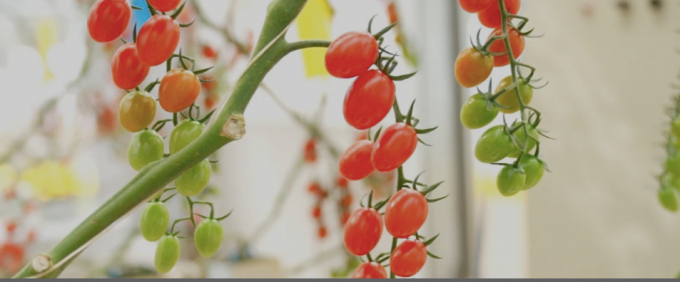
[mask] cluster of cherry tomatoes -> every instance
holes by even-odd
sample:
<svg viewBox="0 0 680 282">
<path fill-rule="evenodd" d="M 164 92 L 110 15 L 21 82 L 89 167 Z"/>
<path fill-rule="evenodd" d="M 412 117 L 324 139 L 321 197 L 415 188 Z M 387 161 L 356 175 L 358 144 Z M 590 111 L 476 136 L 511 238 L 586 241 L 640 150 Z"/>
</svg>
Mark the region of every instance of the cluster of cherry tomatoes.
<svg viewBox="0 0 680 282">
<path fill-rule="evenodd" d="M 173 122 L 175 126 L 169 138 L 169 155 L 176 154 L 200 136 L 205 128 L 204 124 L 209 118 L 211 113 L 201 119 L 199 107 L 194 104 L 200 92 L 202 81 L 196 76 L 211 69 L 193 70 L 195 65 L 193 59 L 174 52 L 178 46 L 180 37 L 180 28 L 190 25 L 179 24 L 175 19 L 182 11 L 185 4 L 180 0 L 147 0 L 147 5 L 152 16 L 140 29 L 138 34 L 136 25 L 132 33 L 133 41 L 122 46 L 113 54 L 112 65 L 112 74 L 115 85 L 129 92 L 121 101 L 119 107 L 119 119 L 121 124 L 127 131 L 135 133 L 130 142 L 128 150 L 129 164 L 136 170 L 140 170 L 152 163 L 166 157 L 163 138 L 157 133 L 169 122 Z M 211 163 L 206 159 L 174 179 L 175 188 L 161 190 L 143 210 L 140 225 L 143 236 L 148 241 L 158 241 L 155 262 L 157 270 L 162 273 L 170 271 L 178 260 L 180 248 L 178 233 L 174 231 L 175 223 L 184 220 L 190 220 L 195 224 L 192 211 L 191 217 L 177 220 L 167 232 L 171 220 L 165 202 L 174 196 L 161 200 L 163 193 L 172 190 L 186 197 L 190 204 L 206 204 L 211 206 L 211 212 L 209 217 L 200 216 L 204 218 L 195 228 L 194 243 L 200 254 L 205 257 L 210 257 L 218 250 L 222 240 L 222 226 L 217 222 L 227 217 L 213 218 L 212 203 L 202 202 L 193 202 L 190 197 L 197 196 L 204 190 L 211 176 Z M 88 20 L 88 29 L 91 36 L 96 42 L 109 42 L 121 36 L 128 26 L 132 9 L 141 9 L 131 6 L 126 0 L 99 0 L 92 6 Z M 167 72 L 160 81 L 156 80 L 142 90 L 139 85 L 145 80 L 150 68 L 167 62 Z M 160 120 L 151 126 L 156 116 L 156 100 L 148 93 L 159 83 L 158 102 L 164 111 L 175 114 L 173 119 Z M 173 58 L 179 58 L 181 67 L 171 69 Z M 186 118 L 178 122 L 178 114 Z M 191 66 L 187 67 L 185 60 L 191 61 Z M 182 112 L 188 110 L 188 117 Z"/>
<path fill-rule="evenodd" d="M 455 75 L 459 84 L 467 88 L 476 87 L 488 79 L 494 67 L 502 67 L 512 63 L 513 74 L 502 79 L 493 93 L 491 81 L 487 93 L 481 91 L 468 99 L 462 107 L 460 117 L 463 125 L 471 129 L 479 129 L 491 123 L 499 113 L 510 114 L 520 112 L 522 120 L 514 123 L 510 126 L 506 124 L 490 127 L 479 139 L 475 148 L 475 156 L 480 162 L 494 164 L 505 158 L 513 158 L 517 160 L 511 165 L 505 164 L 497 178 L 497 187 L 502 195 L 511 196 L 535 186 L 541 179 L 545 170 L 543 161 L 538 158 L 538 149 L 539 135 L 543 135 L 538 126 L 541 120 L 540 113 L 529 105 L 533 97 L 534 88 L 531 84 L 534 68 L 516 61 L 525 49 L 525 39 L 532 31 L 522 32 L 527 19 L 516 15 L 520 7 L 520 0 L 459 0 L 460 7 L 469 12 L 478 14 L 480 22 L 485 26 L 493 29 L 485 44 L 481 44 L 477 38 L 477 45 L 463 50 L 455 61 Z M 530 75 L 523 78 L 519 72 L 519 66 L 531 69 Z M 512 23 L 513 18 L 522 19 L 521 23 L 515 27 Z M 524 110 L 531 112 L 527 117 Z M 535 147 L 536 151 L 532 156 L 531 152 Z M 509 59 L 512 52 L 513 60 Z"/>
<path fill-rule="evenodd" d="M 680 98 L 675 98 L 676 105 L 672 114 L 672 120 L 670 126 L 670 130 L 666 147 L 667 155 L 664 167 L 664 171 L 660 177 L 660 188 L 658 191 L 658 198 L 663 207 L 670 211 L 676 212 L 679 208 L 678 200 L 676 193 L 680 192 L 680 109 Z"/>
<path fill-rule="evenodd" d="M 399 169 L 413 154 L 419 141 L 418 134 L 430 132 L 435 129 L 418 130 L 413 127 L 415 120 L 412 116 L 413 104 L 406 118 L 399 112 L 396 100 L 394 81 L 408 78 L 414 74 L 397 77 L 390 75 L 396 66 L 394 62 L 395 54 L 388 58 L 382 56 L 386 51 L 380 46 L 382 35 L 395 24 L 384 29 L 376 35 L 370 34 L 370 23 L 368 32 L 349 32 L 342 35 L 331 43 L 325 57 L 325 65 L 330 74 L 339 78 L 356 78 L 345 95 L 343 112 L 346 121 L 355 128 L 361 130 L 369 129 L 375 126 L 385 118 L 393 107 L 397 118 L 397 123 L 380 130 L 375 134 L 374 142 L 369 138 L 356 141 L 342 155 L 339 161 L 339 172 L 345 178 L 353 181 L 364 179 L 376 171 L 387 172 Z M 369 194 L 367 207 L 363 207 L 351 213 L 345 224 L 344 241 L 347 251 L 356 256 L 367 256 L 368 261 L 359 265 L 352 275 L 353 278 L 388 278 L 387 273 L 382 263 L 389 259 L 391 272 L 401 277 L 412 277 L 424 266 L 428 253 L 426 248 L 434 239 L 423 242 L 417 232 L 423 225 L 428 215 L 428 200 L 425 196 L 437 186 L 418 192 L 416 179 L 410 189 L 402 189 L 403 183 L 399 183 L 398 192 L 389 198 L 372 205 L 373 191 Z M 374 259 L 369 254 L 377 245 L 382 235 L 383 227 L 396 239 L 406 239 L 389 253 L 382 253 Z M 383 219 L 379 211 L 382 207 L 386 207 Z M 368 69 L 375 64 L 378 69 Z"/>
</svg>

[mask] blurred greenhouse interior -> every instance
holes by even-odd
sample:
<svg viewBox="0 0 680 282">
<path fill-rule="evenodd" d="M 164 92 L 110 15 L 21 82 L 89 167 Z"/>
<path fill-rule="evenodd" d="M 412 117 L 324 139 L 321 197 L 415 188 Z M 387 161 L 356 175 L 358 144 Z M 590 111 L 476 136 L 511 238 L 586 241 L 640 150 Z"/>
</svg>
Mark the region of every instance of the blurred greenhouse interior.
<svg viewBox="0 0 680 282">
<path fill-rule="evenodd" d="M 540 153 L 549 170 L 537 186 L 511 197 L 502 197 L 495 180 L 502 167 L 477 161 L 474 147 L 487 128 L 471 130 L 460 124 L 461 106 L 478 88 L 463 88 L 456 80 L 454 66 L 458 53 L 492 34 L 473 13 L 465 12 L 455 0 L 310 0 L 285 34 L 289 42 L 316 39 L 331 41 L 350 31 L 365 31 L 371 19 L 374 32 L 396 21 L 397 25 L 383 36 L 386 52 L 397 53 L 395 75 L 417 72 L 411 79 L 395 82 L 397 101 L 405 114 L 414 99 L 418 128 L 439 127 L 420 138 L 432 147 L 420 144 L 402 168 L 406 177 L 430 184 L 444 181 L 430 198 L 449 197 L 430 204 L 426 223 L 417 234 L 430 238 L 440 234 L 427 250 L 442 259 L 429 258 L 415 278 L 672 278 L 680 269 L 680 215 L 665 210 L 656 197 L 665 163 L 670 117 L 678 113 L 673 97 L 678 95 L 680 60 L 680 2 L 673 0 L 523 0 L 518 14 L 530 19 L 525 26 L 534 29 L 519 60 L 534 67 L 547 86 L 534 91 L 531 107 L 541 110 L 541 127 L 554 141 L 541 136 Z M 59 277 L 280 278 L 348 278 L 362 261 L 345 250 L 343 224 L 353 211 L 368 203 L 369 193 L 374 204 L 395 193 L 398 171 L 376 172 L 363 180 L 343 183 L 338 171 L 339 155 L 369 132 L 350 127 L 343 114 L 345 95 L 354 80 L 332 77 L 324 66 L 325 49 L 313 48 L 290 53 L 269 71 L 244 112 L 247 134 L 208 156 L 212 175 L 206 188 L 192 200 L 212 203 L 216 217 L 232 214 L 219 222 L 224 231 L 222 245 L 213 257 L 204 259 L 193 244 L 194 221 L 206 220 L 191 214 L 187 198 L 179 194 L 166 202 L 171 220 L 189 217 L 172 228 L 182 236 L 179 260 L 171 272 L 159 274 L 154 263 L 157 243 L 145 240 L 140 230 L 143 203 L 98 236 L 68 266 Z M 128 148 L 132 135 L 119 122 L 119 103 L 127 93 L 112 81 L 111 59 L 118 48 L 138 37 L 132 26 L 142 27 L 152 16 L 145 0 L 126 0 L 136 7 L 121 40 L 97 43 L 88 35 L 88 15 L 95 0 L 0 0 L 0 226 L 0 278 L 11 277 L 64 239 L 71 231 L 139 174 L 130 166 Z M 222 110 L 256 51 L 270 0 L 187 0 L 176 21 L 193 25 L 182 29 L 178 48 L 199 69 L 215 67 L 197 76 L 204 82 L 189 116 Z M 159 132 L 168 147 L 174 115 L 158 108 L 153 121 L 168 120 Z M 510 67 L 497 67 L 479 89 L 483 91 L 511 74 Z M 142 88 L 167 74 L 165 63 L 151 67 Z M 390 251 L 393 237 L 385 230 L 372 255 Z M 518 113 L 497 116 L 490 127 L 523 118 Z M 212 212 L 209 205 L 194 203 L 190 208 L 204 216 Z M 381 123 L 385 128 L 395 122 L 391 112 Z M 159 85 L 149 93 L 157 99 Z"/>
</svg>

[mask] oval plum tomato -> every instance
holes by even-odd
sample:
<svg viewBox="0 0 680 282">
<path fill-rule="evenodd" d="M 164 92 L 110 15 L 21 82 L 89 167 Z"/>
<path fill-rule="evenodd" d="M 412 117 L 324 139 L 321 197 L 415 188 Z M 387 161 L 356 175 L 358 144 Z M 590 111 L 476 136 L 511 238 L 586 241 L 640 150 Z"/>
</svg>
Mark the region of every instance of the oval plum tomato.
<svg viewBox="0 0 680 282">
<path fill-rule="evenodd" d="M 88 18 L 88 31 L 93 40 L 97 42 L 109 42 L 114 40 L 121 36 L 126 29 L 131 17 L 131 8 L 126 0 L 97 0 L 91 8 Z"/>
<path fill-rule="evenodd" d="M 386 117 L 393 105 L 395 97 L 395 86 L 393 81 L 385 74 L 381 71 L 377 70 L 369 70 L 357 78 L 348 90 L 344 102 L 343 113 L 346 121 L 355 128 L 361 130 L 367 129 L 373 127 Z"/>
<path fill-rule="evenodd" d="M 486 99 L 480 94 L 475 94 L 468 98 L 461 110 L 460 117 L 462 124 L 469 129 L 476 129 L 484 127 L 493 121 L 498 114 L 499 110 L 495 105 Z"/>
<path fill-rule="evenodd" d="M 480 162 L 487 163 L 494 163 L 499 161 L 506 157 L 515 147 L 509 135 L 505 130 L 505 125 L 499 125 L 490 128 L 479 138 L 475 147 L 475 156 Z"/>
<path fill-rule="evenodd" d="M 375 62 L 378 56 L 378 44 L 374 36 L 366 32 L 348 32 L 335 39 L 330 45 L 325 56 L 325 65 L 327 70 L 332 76 L 340 78 L 350 78 L 358 76 L 366 72 L 371 65 Z"/>
<path fill-rule="evenodd" d="M 464 49 L 458 56 L 455 63 L 455 75 L 456 79 L 461 86 L 468 88 L 474 87 L 485 81 L 490 75 L 493 69 L 494 62 L 493 57 L 488 55 L 486 56 L 471 46 L 470 48 Z"/>
<path fill-rule="evenodd" d="M 519 163 L 520 168 L 524 171 L 526 176 L 525 183 L 522 190 L 527 190 L 537 185 L 541 179 L 544 173 L 544 163 L 534 156 L 530 155 L 523 155 Z"/>
<path fill-rule="evenodd" d="M 113 56 L 111 69 L 112 71 L 113 80 L 117 87 L 124 89 L 133 89 L 141 84 L 147 76 L 150 68 L 140 60 L 137 51 L 137 46 L 133 43 L 129 43 L 120 47 Z"/>
<path fill-rule="evenodd" d="M 406 240 L 396 247 L 392 253 L 390 259 L 390 270 L 396 275 L 402 277 L 411 277 L 420 271 L 426 262 L 427 254 L 426 246 L 421 241 Z"/>
<path fill-rule="evenodd" d="M 159 273 L 166 273 L 170 271 L 175 265 L 179 258 L 180 252 L 180 246 L 179 237 L 169 235 L 165 235 L 159 240 L 155 254 L 155 264 L 156 268 Z"/>
<path fill-rule="evenodd" d="M 182 149 L 199 137 L 202 133 L 204 129 L 204 125 L 197 121 L 193 120 L 182 120 L 173 130 L 171 134 L 169 144 L 170 150 L 170 154 L 174 154 Z"/>
<path fill-rule="evenodd" d="M 119 119 L 122 126 L 129 132 L 138 132 L 148 127 L 154 119 L 156 114 L 156 100 L 145 91 L 135 91 L 126 94 L 119 104 Z"/>
<path fill-rule="evenodd" d="M 340 158 L 339 163 L 339 173 L 345 178 L 351 180 L 360 180 L 368 176 L 374 172 L 374 168 L 371 160 L 371 156 L 373 149 L 373 142 L 366 140 L 356 142 L 345 151 Z"/>
<path fill-rule="evenodd" d="M 508 28 L 508 36 L 513 56 L 516 59 L 522 54 L 525 47 L 525 41 L 524 36 L 520 35 L 518 31 L 513 28 Z M 492 42 L 489 47 L 488 51 L 495 53 L 506 53 L 505 42 L 501 39 L 497 39 Z M 507 54 L 502 55 L 494 56 L 494 67 L 500 67 L 505 66 L 509 64 L 509 58 Z M 502 35 L 502 31 L 499 27 L 489 35 L 489 40 L 494 36 L 498 36 Z"/>
<path fill-rule="evenodd" d="M 128 151 L 128 156 L 129 162 L 132 168 L 138 171 L 150 163 L 162 159 L 164 155 L 164 142 L 161 136 L 156 131 L 148 129 L 142 131 L 135 134 L 130 141 Z"/>
<path fill-rule="evenodd" d="M 162 79 L 159 90 L 159 102 L 162 108 L 167 111 L 173 113 L 179 112 L 188 108 L 195 102 L 200 92 L 201 85 L 197 76 L 190 71 L 179 68 L 170 71 Z"/>
<path fill-rule="evenodd" d="M 418 141 L 417 133 L 412 127 L 404 123 L 397 123 L 388 127 L 382 131 L 381 135 L 374 144 L 371 158 L 373 166 L 377 171 L 384 172 L 391 171 L 397 168 L 407 161 L 414 152 Z"/>
<path fill-rule="evenodd" d="M 385 268 L 377 262 L 364 262 L 357 267 L 352 274 L 350 278 L 361 279 L 385 279 L 388 277 Z"/>
<path fill-rule="evenodd" d="M 180 33 L 180 28 L 178 23 L 172 17 L 165 15 L 154 15 L 140 28 L 136 41 L 139 57 L 144 63 L 150 66 L 155 66 L 165 62 L 169 58 L 171 57 L 179 43 Z"/>
<path fill-rule="evenodd" d="M 148 0 L 148 3 L 155 9 L 161 12 L 168 12 L 174 10 L 178 7 L 182 0 Z"/>
<path fill-rule="evenodd" d="M 378 243 L 382 234 L 383 226 L 383 221 L 381 216 L 375 209 L 367 208 L 360 208 L 355 211 L 352 214 L 345 225 L 344 236 L 344 243 L 348 252 L 356 256 L 363 256 L 370 252 Z"/>
<path fill-rule="evenodd" d="M 159 240 L 165 233 L 169 223 L 169 213 L 167 208 L 165 204 L 161 202 L 152 202 L 147 205 L 142 212 L 140 220 L 140 229 L 143 236 L 146 240 L 151 242 Z"/>
<path fill-rule="evenodd" d="M 661 188 L 663 189 L 658 190 L 658 198 L 663 207 L 670 211 L 676 212 L 679 208 L 678 201 L 674 191 L 671 189 L 665 188 Z"/>
<path fill-rule="evenodd" d="M 402 189 L 393 195 L 388 202 L 385 211 L 385 225 L 388 232 L 393 236 L 397 238 L 408 238 L 417 232 L 424 223 L 427 218 L 429 209 L 427 199 L 418 191 L 410 189 Z"/>
<path fill-rule="evenodd" d="M 507 164 L 500 172 L 497 177 L 497 187 L 500 193 L 504 196 L 508 197 L 517 194 L 525 186 L 526 180 L 526 173 Z"/>
<path fill-rule="evenodd" d="M 491 5 L 496 0 L 458 0 L 459 4 L 464 11 L 471 13 L 476 13 L 481 11 L 485 9 Z"/>
<path fill-rule="evenodd" d="M 191 197 L 196 196 L 202 192 L 208 183 L 211 175 L 211 169 L 210 162 L 206 159 L 195 166 L 191 168 L 175 179 L 174 183 L 178 193 L 185 196 Z"/>
<path fill-rule="evenodd" d="M 499 108 L 500 111 L 507 114 L 514 113 L 520 110 L 520 106 L 519 101 L 516 94 L 516 88 L 512 88 L 498 97 L 496 101 L 499 104 L 504 107 Z M 533 88 L 525 81 L 521 78 L 518 77 L 519 88 L 522 101 L 525 105 L 529 105 L 533 97 Z M 498 93 L 512 84 L 512 77 L 507 75 L 497 86 L 495 92 Z"/>
<path fill-rule="evenodd" d="M 491 5 L 478 13 L 478 17 L 480 22 L 485 26 L 489 28 L 500 28 L 502 24 L 501 19 L 501 15 L 500 6 L 497 1 L 493 1 Z M 506 11 L 510 14 L 517 14 L 520 8 L 521 0 L 504 0 Z"/>
<path fill-rule="evenodd" d="M 208 258 L 214 255 L 219 249 L 223 239 L 223 228 L 217 220 L 212 219 L 208 220 L 204 220 L 196 227 L 194 235 L 194 240 L 196 248 L 199 252 L 204 258 Z"/>
<path fill-rule="evenodd" d="M 524 128 L 520 128 L 512 134 L 522 143 L 519 143 L 526 146 L 524 153 L 529 153 L 536 145 L 536 141 L 540 138 L 538 132 L 532 125 L 528 124 Z M 509 153 L 507 157 L 512 158 L 518 158 L 523 151 L 515 146 L 515 148 Z M 527 131 L 530 137 L 527 140 L 526 134 Z M 513 124 L 514 127 L 516 124 Z M 526 128 L 526 132 L 525 131 Z"/>
</svg>

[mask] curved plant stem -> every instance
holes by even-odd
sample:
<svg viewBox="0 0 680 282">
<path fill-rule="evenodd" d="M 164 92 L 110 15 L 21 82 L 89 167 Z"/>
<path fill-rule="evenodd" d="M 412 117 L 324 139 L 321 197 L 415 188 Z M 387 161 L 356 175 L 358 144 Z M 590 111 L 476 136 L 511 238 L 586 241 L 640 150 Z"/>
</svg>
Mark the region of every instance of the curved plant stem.
<svg viewBox="0 0 680 282">
<path fill-rule="evenodd" d="M 39 258 L 46 258 L 48 263 L 47 267 L 38 271 L 33 268 L 31 263 L 27 264 L 14 278 L 57 276 L 63 269 L 62 260 L 75 258 L 74 252 L 81 250 L 97 236 L 122 217 L 152 197 L 177 177 L 212 154 L 218 149 L 232 141 L 240 139 L 245 133 L 245 122 L 243 115 L 248 104 L 265 75 L 290 51 L 289 45 L 284 38 L 287 30 L 305 5 L 306 0 L 275 0 L 270 3 L 264 25 L 251 59 L 247 68 L 237 82 L 231 96 L 220 108 L 203 134 L 185 148 L 163 160 L 151 164 L 146 167 L 124 187 L 73 230 L 65 238 L 49 251 L 43 254 Z"/>
</svg>

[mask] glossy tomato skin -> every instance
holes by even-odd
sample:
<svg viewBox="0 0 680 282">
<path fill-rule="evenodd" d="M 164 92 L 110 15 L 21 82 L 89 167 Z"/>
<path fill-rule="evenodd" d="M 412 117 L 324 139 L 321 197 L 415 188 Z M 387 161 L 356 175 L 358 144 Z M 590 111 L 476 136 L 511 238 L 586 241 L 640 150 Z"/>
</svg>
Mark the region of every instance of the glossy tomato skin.
<svg viewBox="0 0 680 282">
<path fill-rule="evenodd" d="M 480 94 L 475 94 L 468 98 L 461 110 L 460 117 L 462 124 L 469 129 L 476 129 L 484 127 L 493 121 L 496 117 L 498 115 L 499 109 Z"/>
<path fill-rule="evenodd" d="M 174 10 L 179 6 L 182 1 L 183 0 L 148 0 L 148 2 L 152 7 L 158 11 L 163 12 L 168 12 Z"/>
<path fill-rule="evenodd" d="M 145 91 L 134 91 L 125 95 L 119 104 L 119 120 L 122 126 L 129 132 L 138 132 L 148 127 L 154 119 L 156 114 L 156 100 Z"/>
<path fill-rule="evenodd" d="M 408 160 L 415 150 L 418 142 L 417 132 L 410 126 L 404 123 L 397 123 L 388 127 L 382 131 L 381 135 L 374 144 L 371 159 L 374 167 L 377 171 L 386 172 L 396 169 Z"/>
<path fill-rule="evenodd" d="M 481 11 L 485 9 L 491 5 L 496 0 L 458 0 L 459 4 L 464 11 L 471 13 L 476 13 Z"/>
<path fill-rule="evenodd" d="M 364 262 L 357 267 L 352 274 L 350 278 L 361 279 L 387 279 L 387 272 L 383 266 L 376 262 Z"/>
<path fill-rule="evenodd" d="M 540 181 L 544 173 L 544 163 L 534 156 L 530 155 L 523 155 L 519 163 L 520 168 L 524 171 L 526 176 L 524 185 L 521 190 L 527 190 L 537 185 Z"/>
<path fill-rule="evenodd" d="M 390 258 L 390 270 L 396 275 L 402 277 L 411 277 L 420 271 L 426 262 L 427 254 L 426 246 L 420 241 L 407 240 L 403 242 L 395 249 Z"/>
<path fill-rule="evenodd" d="M 378 44 L 375 38 L 370 34 L 366 32 L 348 32 L 335 39 L 330 45 L 325 56 L 325 65 L 327 70 L 332 76 L 340 78 L 350 78 L 358 76 L 366 72 L 371 65 L 375 62 L 378 56 Z"/>
<path fill-rule="evenodd" d="M 344 243 L 348 252 L 357 256 L 363 256 L 370 252 L 378 243 L 382 234 L 383 226 L 383 221 L 381 216 L 375 209 L 367 208 L 360 208 L 355 211 L 352 214 L 345 225 L 344 236 Z"/>
<path fill-rule="evenodd" d="M 206 258 L 212 257 L 219 249 L 223 238 L 223 229 L 219 222 L 213 219 L 203 221 L 196 227 L 194 235 L 194 240 L 196 248 L 203 257 Z"/>
<path fill-rule="evenodd" d="M 135 134 L 129 143 L 128 152 L 128 156 L 129 162 L 133 169 L 138 171 L 147 165 L 162 158 L 164 154 L 164 142 L 161 136 L 156 131 L 149 129 L 145 129 Z"/>
<path fill-rule="evenodd" d="M 179 68 L 166 73 L 161 82 L 159 90 L 159 102 L 161 106 L 165 111 L 173 113 L 179 112 L 188 108 L 195 102 L 200 92 L 200 82 L 197 76 L 190 71 Z"/>
<path fill-rule="evenodd" d="M 489 28 L 499 28 L 502 26 L 501 17 L 500 7 L 496 0 L 491 5 L 478 13 L 478 18 L 481 23 L 485 26 Z M 510 14 L 517 14 L 520 8 L 521 3 L 520 0 L 504 0 L 507 12 Z"/>
<path fill-rule="evenodd" d="M 211 169 L 210 162 L 206 159 L 195 166 L 191 168 L 175 179 L 174 183 L 178 193 L 185 196 L 191 197 L 199 195 L 204 189 L 208 183 L 210 179 L 211 175 Z"/>
<path fill-rule="evenodd" d="M 133 89 L 141 84 L 148 74 L 150 68 L 140 60 L 137 51 L 137 46 L 133 43 L 127 43 L 119 48 L 113 56 L 111 69 L 112 71 L 113 80 L 117 87 L 124 89 Z"/>
<path fill-rule="evenodd" d="M 131 17 L 131 8 L 126 0 L 97 0 L 91 8 L 88 18 L 88 30 L 91 38 L 97 42 L 109 42 L 114 40 L 121 36 L 127 27 Z"/>
<path fill-rule="evenodd" d="M 373 142 L 366 140 L 362 140 L 356 142 L 345 151 L 340 158 L 339 163 L 339 173 L 345 178 L 351 180 L 360 180 L 372 174 L 375 170 L 371 161 L 371 156 L 373 149 Z"/>
<path fill-rule="evenodd" d="M 164 235 L 159 241 L 157 247 L 155 255 L 155 264 L 156 268 L 159 273 L 166 273 L 173 269 L 180 256 L 180 245 L 179 238 L 175 236 L 168 235 Z"/>
<path fill-rule="evenodd" d="M 385 74 L 381 71 L 377 70 L 369 70 L 357 78 L 348 90 L 345 98 L 343 111 L 345 119 L 350 125 L 357 129 L 362 130 L 369 129 L 377 124 L 386 117 L 392 107 L 395 97 L 395 86 L 393 81 Z"/>
<path fill-rule="evenodd" d="M 496 102 L 504 107 L 499 109 L 501 112 L 511 114 L 509 113 L 514 113 L 520 110 L 520 104 L 516 94 L 516 88 L 512 88 L 512 89 L 502 94 L 497 98 Z M 524 104 L 529 105 L 532 100 L 533 96 L 533 88 L 527 84 L 528 83 L 521 78 L 518 78 L 519 87 L 520 91 L 520 95 Z M 495 92 L 498 93 L 512 84 L 512 76 L 506 76 L 497 86 Z"/>
<path fill-rule="evenodd" d="M 477 86 L 486 80 L 490 75 L 493 69 L 494 60 L 492 56 L 486 56 L 471 46 L 470 48 L 464 49 L 458 56 L 455 62 L 454 70 L 456 79 L 460 85 L 467 88 L 471 88 Z"/>
<path fill-rule="evenodd" d="M 170 150 L 170 154 L 174 154 L 182 149 L 192 142 L 202 134 L 204 129 L 204 125 L 197 121 L 193 120 L 184 120 L 177 125 L 173 130 L 171 134 L 169 144 Z"/>
<path fill-rule="evenodd" d="M 515 147 L 508 133 L 504 131 L 505 125 L 499 125 L 490 128 L 479 138 L 475 147 L 475 156 L 480 162 L 487 163 L 491 163 L 498 162 L 509 155 Z"/>
<path fill-rule="evenodd" d="M 518 31 L 513 28 L 508 28 L 508 36 L 512 52 L 515 59 L 519 58 L 523 52 L 525 47 L 525 41 L 524 36 L 520 35 Z M 501 39 L 497 39 L 492 42 L 489 46 L 489 51 L 495 53 L 506 53 L 505 42 Z M 507 53 L 502 55 L 494 56 L 494 67 L 500 67 L 505 66 L 509 64 L 509 57 Z M 502 31 L 500 28 L 496 28 L 489 36 L 489 40 L 494 36 L 498 36 L 502 35 Z"/>
<path fill-rule="evenodd" d="M 497 187 L 499 191 L 503 196 L 507 197 L 512 196 L 516 194 L 521 191 L 524 186 L 526 182 L 526 173 L 507 164 L 500 172 L 497 177 Z"/>
<path fill-rule="evenodd" d="M 426 198 L 418 191 L 411 189 L 402 189 L 393 195 L 388 202 L 385 212 L 385 225 L 388 232 L 393 236 L 397 238 L 407 238 L 413 235 L 421 228 L 428 216 L 429 206 Z"/>
<path fill-rule="evenodd" d="M 144 209 L 140 218 L 140 229 L 143 236 L 147 241 L 153 242 L 159 240 L 165 233 L 169 223 L 169 213 L 167 208 L 164 203 L 160 202 L 153 202 L 148 204 Z"/>
<path fill-rule="evenodd" d="M 155 66 L 164 63 L 174 52 L 179 43 L 180 33 L 180 28 L 178 23 L 169 16 L 160 14 L 151 17 L 142 27 L 139 31 L 136 42 L 140 59 L 146 64 L 150 66 Z"/>
</svg>

